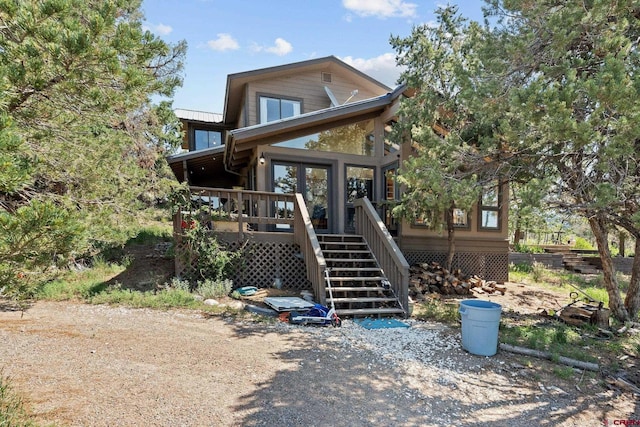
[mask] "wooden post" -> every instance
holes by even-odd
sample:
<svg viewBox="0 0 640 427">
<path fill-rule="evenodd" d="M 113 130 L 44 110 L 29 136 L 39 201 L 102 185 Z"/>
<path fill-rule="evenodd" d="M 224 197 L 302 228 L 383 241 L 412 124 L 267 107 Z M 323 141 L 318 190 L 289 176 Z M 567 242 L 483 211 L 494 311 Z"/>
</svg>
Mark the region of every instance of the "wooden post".
<svg viewBox="0 0 640 427">
<path fill-rule="evenodd" d="M 235 194 L 237 194 L 237 205 L 238 219 L 239 235 L 239 239 L 242 240 L 244 239 L 243 224 L 243 202 L 242 191 L 239 191 Z"/>
</svg>

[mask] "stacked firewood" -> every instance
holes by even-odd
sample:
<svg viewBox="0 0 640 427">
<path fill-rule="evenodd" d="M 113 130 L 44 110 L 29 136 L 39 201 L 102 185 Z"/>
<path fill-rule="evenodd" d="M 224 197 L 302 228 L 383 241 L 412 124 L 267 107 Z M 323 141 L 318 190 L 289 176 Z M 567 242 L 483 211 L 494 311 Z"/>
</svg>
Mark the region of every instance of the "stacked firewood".
<svg viewBox="0 0 640 427">
<path fill-rule="evenodd" d="M 436 262 L 415 264 L 410 267 L 409 293 L 411 297 L 417 300 L 423 299 L 425 295 L 430 294 L 459 295 L 468 295 L 472 293 L 481 294 L 492 294 L 496 292 L 503 294 L 507 291 L 505 286 L 494 281 L 488 281 L 483 279 L 476 275 L 466 275 L 459 269 L 450 271 Z"/>
</svg>

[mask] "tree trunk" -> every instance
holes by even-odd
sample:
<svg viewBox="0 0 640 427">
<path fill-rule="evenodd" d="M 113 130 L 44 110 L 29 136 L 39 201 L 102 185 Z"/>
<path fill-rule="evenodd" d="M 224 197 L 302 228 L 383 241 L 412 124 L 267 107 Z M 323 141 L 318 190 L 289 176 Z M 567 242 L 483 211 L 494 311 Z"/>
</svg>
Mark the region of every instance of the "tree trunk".
<svg viewBox="0 0 640 427">
<path fill-rule="evenodd" d="M 618 320 L 623 322 L 629 320 L 629 315 L 623 303 L 619 288 L 611 255 L 608 244 L 608 233 L 606 227 L 606 222 L 598 215 L 589 216 L 589 224 L 596 240 L 599 254 L 602 261 L 603 277 L 604 283 L 609 296 L 609 306 L 614 317 Z"/>
<path fill-rule="evenodd" d="M 453 221 L 453 210 L 454 206 L 452 202 L 451 206 L 445 213 L 446 217 L 446 221 L 448 236 L 448 253 L 447 257 L 446 266 L 447 270 L 451 271 L 452 269 L 453 260 L 455 255 L 455 229 Z"/>
<path fill-rule="evenodd" d="M 513 237 L 513 244 L 517 246 L 520 242 L 521 232 L 522 234 L 521 227 L 521 217 L 519 211 L 517 216 L 516 221 L 515 229 Z"/>
<path fill-rule="evenodd" d="M 635 252 L 629 288 L 624 303 L 628 313 L 630 320 L 635 320 L 640 310 L 640 240 L 637 236 L 635 239 Z"/>
</svg>

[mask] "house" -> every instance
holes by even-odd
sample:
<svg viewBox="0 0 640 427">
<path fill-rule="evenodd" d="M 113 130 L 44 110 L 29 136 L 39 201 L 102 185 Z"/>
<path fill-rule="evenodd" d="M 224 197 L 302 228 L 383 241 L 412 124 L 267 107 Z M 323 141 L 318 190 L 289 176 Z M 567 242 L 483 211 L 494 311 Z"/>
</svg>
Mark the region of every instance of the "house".
<svg viewBox="0 0 640 427">
<path fill-rule="evenodd" d="M 429 229 L 419 222 L 395 221 L 385 203 L 397 200 L 400 192 L 395 179 L 403 159 L 412 154 L 410 145 L 390 140 L 389 133 L 396 120 L 400 99 L 410 93 L 404 85 L 390 88 L 334 57 L 330 56 L 296 63 L 232 74 L 227 77 L 223 115 L 185 110 L 175 110 L 183 124 L 185 152 L 168 157 L 168 162 L 178 180 L 189 184 L 211 211 L 224 212 L 239 223 L 235 237 L 246 238 L 244 230 L 250 229 L 252 240 L 264 246 L 257 250 L 256 262 L 237 277 L 239 285 L 282 284 L 286 287 L 307 286 L 297 275 L 302 274 L 311 282 L 317 298 L 326 302 L 324 268 L 332 271 L 330 282 L 337 288 L 361 288 L 343 299 L 358 301 L 343 309 L 343 314 L 366 314 L 367 300 L 378 309 L 393 305 L 385 301 L 372 301 L 388 288 L 403 312 L 407 310 L 408 264 L 418 262 L 445 261 L 448 237 Z M 485 193 L 473 212 L 457 212 L 456 268 L 503 283 L 508 277 L 507 193 L 505 185 L 496 185 Z M 370 249 L 379 265 L 370 265 L 357 254 Z M 325 263 L 332 257 L 342 261 Z M 361 278 L 359 283 L 347 277 Z M 357 238 L 365 233 L 364 242 Z"/>
</svg>

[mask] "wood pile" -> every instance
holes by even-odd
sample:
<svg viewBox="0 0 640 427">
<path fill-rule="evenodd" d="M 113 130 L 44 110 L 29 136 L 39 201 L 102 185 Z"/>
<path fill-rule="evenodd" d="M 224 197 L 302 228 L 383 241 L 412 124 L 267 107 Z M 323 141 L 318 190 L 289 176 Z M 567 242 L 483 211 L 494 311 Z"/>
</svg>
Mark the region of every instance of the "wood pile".
<svg viewBox="0 0 640 427">
<path fill-rule="evenodd" d="M 598 306 L 588 304 L 576 305 L 572 303 L 562 308 L 557 314 L 565 323 L 576 326 L 596 325 L 600 328 L 607 329 L 609 328 L 609 324 L 610 310 L 602 307 L 602 303 Z"/>
<path fill-rule="evenodd" d="M 506 291 L 506 286 L 493 281 L 488 281 L 483 279 L 476 275 L 466 275 L 459 269 L 450 271 L 443 267 L 437 262 L 413 264 L 410 268 L 409 293 L 411 297 L 417 300 L 424 299 L 425 295 L 430 294 L 458 295 L 481 294 L 492 294 L 498 292 L 504 295 Z"/>
</svg>

